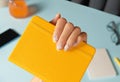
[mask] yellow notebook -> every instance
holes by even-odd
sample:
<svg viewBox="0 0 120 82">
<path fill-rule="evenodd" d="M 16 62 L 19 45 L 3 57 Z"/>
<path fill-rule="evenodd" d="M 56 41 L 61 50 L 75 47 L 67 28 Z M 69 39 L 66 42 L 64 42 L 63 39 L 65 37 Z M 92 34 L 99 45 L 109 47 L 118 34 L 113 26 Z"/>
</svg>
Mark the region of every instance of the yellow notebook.
<svg viewBox="0 0 120 82">
<path fill-rule="evenodd" d="M 45 20 L 37 16 L 34 16 L 28 25 L 25 31 L 21 37 L 19 41 L 9 58 L 9 60 L 27 71 L 40 78 L 45 82 L 80 82 L 80 81 L 93 57 L 95 52 L 95 49 L 91 46 L 88 44 L 81 42 L 78 46 L 73 48 L 70 50 L 65 52 L 64 50 L 58 51 L 56 49 L 56 44 L 52 42 L 52 34 L 54 29 L 54 25 L 51 24 Z"/>
</svg>

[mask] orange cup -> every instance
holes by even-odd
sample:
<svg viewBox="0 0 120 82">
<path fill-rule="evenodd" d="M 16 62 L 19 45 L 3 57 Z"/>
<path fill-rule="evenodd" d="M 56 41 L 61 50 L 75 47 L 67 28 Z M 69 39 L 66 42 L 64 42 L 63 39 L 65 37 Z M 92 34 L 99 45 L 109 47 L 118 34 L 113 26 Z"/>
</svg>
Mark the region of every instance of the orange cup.
<svg viewBox="0 0 120 82">
<path fill-rule="evenodd" d="M 9 11 L 12 16 L 16 18 L 24 18 L 28 16 L 28 8 L 26 3 L 25 0 L 9 0 Z"/>
</svg>

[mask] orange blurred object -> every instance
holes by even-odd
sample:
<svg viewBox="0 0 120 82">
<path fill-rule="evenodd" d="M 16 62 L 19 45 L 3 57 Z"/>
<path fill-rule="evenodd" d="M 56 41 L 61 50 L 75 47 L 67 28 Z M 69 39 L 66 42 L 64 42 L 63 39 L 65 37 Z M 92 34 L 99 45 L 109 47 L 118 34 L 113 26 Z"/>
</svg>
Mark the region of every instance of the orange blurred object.
<svg viewBox="0 0 120 82">
<path fill-rule="evenodd" d="M 24 18 L 28 16 L 28 8 L 26 3 L 25 0 L 9 0 L 9 8 L 10 14 L 16 18 Z"/>
</svg>

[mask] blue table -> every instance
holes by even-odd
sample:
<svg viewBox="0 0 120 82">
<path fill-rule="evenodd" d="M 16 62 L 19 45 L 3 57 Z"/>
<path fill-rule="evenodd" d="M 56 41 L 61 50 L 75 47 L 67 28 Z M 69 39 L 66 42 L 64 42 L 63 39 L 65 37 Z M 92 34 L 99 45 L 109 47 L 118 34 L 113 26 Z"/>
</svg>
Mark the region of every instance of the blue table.
<svg viewBox="0 0 120 82">
<path fill-rule="evenodd" d="M 82 29 L 82 30 L 87 32 L 88 34 L 88 43 L 92 45 L 97 48 L 107 48 L 108 51 L 115 67 L 118 74 L 116 77 L 112 78 L 108 78 L 97 80 L 89 80 L 87 73 L 85 73 L 84 78 L 83 76 L 82 82 L 120 82 L 120 69 L 117 65 L 113 60 L 114 57 L 120 57 L 120 46 L 115 46 L 112 42 L 110 38 L 111 34 L 113 34 L 108 31 L 107 32 L 106 26 L 109 22 L 113 20 L 118 23 L 120 22 L 120 18 L 116 16 L 102 12 L 97 10 L 80 5 L 63 0 L 29 0 L 27 1 L 28 5 L 37 5 L 38 7 L 38 12 L 34 14 L 42 17 L 49 21 L 50 20 L 54 17 L 57 12 L 61 13 L 63 17 L 67 18 L 70 22 L 72 22 L 76 25 L 80 26 Z M 1 48 L 0 49 L 0 82 L 30 82 L 31 78 L 32 80 L 33 75 L 32 75 L 20 68 L 16 66 L 8 61 L 8 58 L 10 54 L 14 48 L 19 39 L 18 37 L 17 39 L 13 41 Z M 12 28 L 19 32 L 21 35 L 25 29 L 25 28 L 32 16 L 29 17 L 24 19 L 16 19 L 10 16 L 9 13 L 7 6 L 6 8 L 1 8 L 0 11 L 0 33 L 1 33 L 7 29 L 10 28 Z"/>
</svg>

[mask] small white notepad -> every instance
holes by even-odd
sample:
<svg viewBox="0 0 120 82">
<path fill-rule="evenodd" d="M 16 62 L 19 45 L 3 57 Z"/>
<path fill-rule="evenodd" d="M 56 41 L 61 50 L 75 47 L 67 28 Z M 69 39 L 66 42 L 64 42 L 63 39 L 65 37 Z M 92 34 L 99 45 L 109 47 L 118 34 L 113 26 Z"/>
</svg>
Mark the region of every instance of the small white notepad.
<svg viewBox="0 0 120 82">
<path fill-rule="evenodd" d="M 107 49 L 102 48 L 104 49 L 96 49 L 96 53 L 91 63 L 88 68 L 88 75 L 91 80 L 104 78 L 109 77 L 111 77 L 116 76 L 116 72 L 113 66 L 108 54 L 106 50 Z"/>
</svg>

